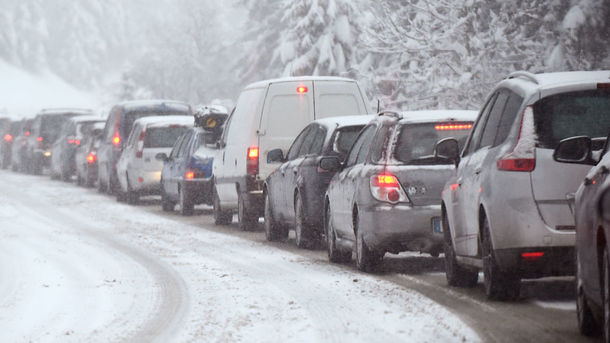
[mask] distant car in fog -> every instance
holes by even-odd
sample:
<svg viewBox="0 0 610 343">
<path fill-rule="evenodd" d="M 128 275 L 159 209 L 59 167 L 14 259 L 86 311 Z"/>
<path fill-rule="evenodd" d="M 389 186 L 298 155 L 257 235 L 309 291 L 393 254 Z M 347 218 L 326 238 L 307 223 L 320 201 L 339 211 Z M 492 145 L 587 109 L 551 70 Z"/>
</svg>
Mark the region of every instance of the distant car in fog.
<svg viewBox="0 0 610 343">
<path fill-rule="evenodd" d="M 136 120 L 125 144 L 117 165 L 117 173 L 119 188 L 116 192 L 118 202 L 125 200 L 131 204 L 136 203 L 141 195 L 155 195 L 160 194 L 160 184 L 163 162 L 157 159 L 156 155 L 160 153 L 169 153 L 179 137 L 194 125 L 194 117 L 190 115 L 182 116 L 173 115 L 171 116 L 163 116 L 143 117 Z"/>
<path fill-rule="evenodd" d="M 294 229 L 296 234 L 296 245 L 302 248 L 311 248 L 317 246 L 323 236 L 324 197 L 330 181 L 334 173 L 320 169 L 318 165 L 321 158 L 328 156 L 336 156 L 343 161 L 360 131 L 374 116 L 359 115 L 355 116 L 333 117 L 316 120 L 304 128 L 292 144 L 285 156 L 282 149 L 271 150 L 268 155 L 269 162 L 283 162 L 266 179 L 263 190 L 265 202 L 265 209 L 264 213 L 266 238 L 270 241 L 287 238 L 289 229 Z"/>
<path fill-rule="evenodd" d="M 225 108 L 207 108 L 195 113 L 195 127 L 191 128 L 178 139 L 169 154 L 161 153 L 156 157 L 164 162 L 161 178 L 161 187 L 162 207 L 164 211 L 172 211 L 178 202 L 182 215 L 191 215 L 195 204 L 212 204 L 213 198 L 212 169 L 218 150 L 217 143 L 228 115 Z"/>
<path fill-rule="evenodd" d="M 455 156 L 457 163 L 456 175 L 445 186 L 443 197 L 443 230 L 445 234 L 445 272 L 449 285 L 473 287 L 477 282 L 478 271 L 483 270 L 485 291 L 488 298 L 507 300 L 520 297 L 520 279 L 574 274 L 575 223 L 569 205 L 569 196 L 576 191 L 591 165 L 559 163 L 553 159 L 554 150 L 562 139 L 575 136 L 606 137 L 610 123 L 610 71 L 594 72 L 572 72 L 537 74 L 517 72 L 511 74 L 493 89 L 481 111 L 461 156 Z"/>
<path fill-rule="evenodd" d="M 51 156 L 51 149 L 52 145 L 58 137 L 63 126 L 67 119 L 77 116 L 90 115 L 92 114 L 91 110 L 85 109 L 46 109 L 37 114 L 32 124 L 31 133 L 26 140 L 25 159 L 26 170 L 30 173 L 35 174 L 41 174 L 44 168 L 50 166 Z"/>
<path fill-rule="evenodd" d="M 97 174 L 98 170 L 97 165 L 97 149 L 98 149 L 105 123 L 104 121 L 100 122 L 97 122 L 92 125 L 91 129 L 84 133 L 81 143 L 76 149 L 75 158 L 77 183 L 79 186 L 92 187 L 97 180 Z"/>
<path fill-rule="evenodd" d="M 179 115 L 192 115 L 191 105 L 183 102 L 170 100 L 141 100 L 139 101 L 128 101 L 117 104 L 111 109 L 107 119 L 100 145 L 97 152 L 98 164 L 98 187 L 108 193 L 113 194 L 118 188 L 117 170 L 116 169 L 118 161 L 126 139 L 131 131 L 133 124 L 138 118 L 154 116 Z"/>
<path fill-rule="evenodd" d="M 69 181 L 76 171 L 76 165 L 75 156 L 77 148 L 82 144 L 87 132 L 91 130 L 96 123 L 105 122 L 105 120 L 96 116 L 79 116 L 68 119 L 64 124 L 58 137 L 53 144 L 51 148 L 51 155 L 50 172 L 51 178 L 58 178 L 64 181 Z"/>
<path fill-rule="evenodd" d="M 15 139 L 20 133 L 23 124 L 23 120 L 10 120 L 6 118 L 0 118 L 0 167 L 3 169 L 7 169 L 11 165 L 11 161 L 12 147 Z"/>
<path fill-rule="evenodd" d="M 455 138 L 453 148 L 457 151 L 459 142 L 465 141 L 477 113 L 473 111 L 448 110 L 444 111 L 383 112 L 364 128 L 350 150 L 344 163 L 338 157 L 325 157 L 320 160 L 320 169 L 337 172 L 331 180 L 325 200 L 325 225 L 329 260 L 333 262 L 346 262 L 352 259 L 352 250 L 356 251 L 356 266 L 363 271 L 374 271 L 386 252 L 418 251 L 437 256 L 442 250 L 443 237 L 440 227 L 440 194 L 445 183 L 454 173 L 454 162 L 437 152 L 437 143 L 448 138 Z"/>
<path fill-rule="evenodd" d="M 31 133 L 31 126 L 33 122 L 33 118 L 29 119 L 23 119 L 21 124 L 20 129 L 17 135 L 12 137 L 11 156 L 11 169 L 14 171 L 18 171 L 25 172 L 25 156 L 27 140 Z"/>
</svg>

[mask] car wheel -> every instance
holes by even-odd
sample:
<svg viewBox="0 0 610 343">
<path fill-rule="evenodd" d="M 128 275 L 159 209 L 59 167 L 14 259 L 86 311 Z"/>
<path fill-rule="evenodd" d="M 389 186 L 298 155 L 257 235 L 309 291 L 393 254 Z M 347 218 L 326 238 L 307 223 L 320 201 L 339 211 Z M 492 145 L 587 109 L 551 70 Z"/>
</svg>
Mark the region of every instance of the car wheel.
<svg viewBox="0 0 610 343">
<path fill-rule="evenodd" d="M 60 174 L 59 176 L 62 181 L 66 182 L 70 181 L 70 179 L 71 175 L 66 171 L 65 172 L 65 168 L 62 166 L 60 169 Z"/>
<path fill-rule="evenodd" d="M 487 297 L 491 300 L 512 300 L 518 298 L 520 291 L 520 278 L 512 273 L 501 271 L 495 259 L 490 234 L 488 218 L 483 219 L 481 234 L 482 234 L 482 239 L 483 266 L 484 280 L 484 286 Z"/>
<path fill-rule="evenodd" d="M 137 191 L 133 190 L 130 184 L 129 179 L 126 174 L 127 191 L 126 196 L 126 202 L 131 205 L 134 205 L 138 203 L 139 199 L 139 195 Z"/>
<path fill-rule="evenodd" d="M 264 224 L 265 234 L 267 241 L 276 241 L 285 240 L 288 236 L 288 232 L 285 227 L 280 224 L 274 220 L 273 216 L 272 205 L 268 192 L 264 196 Z"/>
<path fill-rule="evenodd" d="M 312 248 L 313 244 L 312 233 L 312 228 L 305 222 L 302 199 L 300 193 L 296 196 L 295 207 L 295 219 L 294 228 L 295 226 L 296 245 L 300 248 L 307 249 Z"/>
<path fill-rule="evenodd" d="M 98 176 L 97 185 L 97 191 L 100 193 L 104 193 L 105 189 L 104 184 L 100 176 Z"/>
<path fill-rule="evenodd" d="M 213 210 L 214 220 L 216 225 L 227 225 L 231 223 L 232 219 L 232 213 L 229 211 L 223 211 L 220 206 L 220 200 L 215 188 L 214 186 L 213 193 Z"/>
<path fill-rule="evenodd" d="M 356 234 L 356 264 L 358 269 L 365 272 L 374 272 L 382 261 L 383 255 L 382 253 L 376 252 L 369 248 L 364 240 L 364 236 L 363 232 L 359 228 L 359 218 L 357 214 L 354 217 L 354 223 Z"/>
<path fill-rule="evenodd" d="M 41 161 L 38 159 L 34 158 L 31 163 L 31 167 L 30 172 L 34 175 L 41 175 L 42 173 L 42 161 Z"/>
<path fill-rule="evenodd" d="M 325 227 L 327 243 L 327 250 L 329 261 L 335 263 L 346 263 L 351 261 L 352 257 L 352 250 L 342 251 L 338 248 L 336 240 L 336 233 L 332 223 L 332 215 L 330 211 L 330 206 L 327 206 L 325 217 Z"/>
<path fill-rule="evenodd" d="M 244 231 L 248 231 L 253 230 L 256 226 L 258 219 L 248 211 L 248 209 L 246 205 L 246 201 L 244 195 L 240 192 L 238 196 L 238 220 L 239 228 Z"/>
<path fill-rule="evenodd" d="M 576 298 L 578 326 L 580 333 L 587 336 L 591 336 L 599 332 L 599 327 L 593 315 L 583 288 L 582 269 L 577 251 L 576 256 L 576 292 L 577 300 Z"/>
<path fill-rule="evenodd" d="M 179 189 L 179 199 L 180 211 L 181 215 L 185 216 L 189 216 L 193 214 L 194 209 L 194 205 L 190 199 L 188 192 L 183 189 L 182 185 Z"/>
<path fill-rule="evenodd" d="M 444 238 L 445 270 L 446 277 L 448 285 L 456 287 L 473 287 L 477 284 L 478 278 L 478 272 L 468 270 L 458 265 L 456 258 L 455 251 L 452 245 L 450 229 L 446 215 L 446 212 L 442 211 L 441 222 Z"/>
<path fill-rule="evenodd" d="M 80 187 L 84 186 L 84 184 L 83 179 L 78 171 L 76 173 L 76 182 L 77 186 L 82 186 Z"/>
</svg>

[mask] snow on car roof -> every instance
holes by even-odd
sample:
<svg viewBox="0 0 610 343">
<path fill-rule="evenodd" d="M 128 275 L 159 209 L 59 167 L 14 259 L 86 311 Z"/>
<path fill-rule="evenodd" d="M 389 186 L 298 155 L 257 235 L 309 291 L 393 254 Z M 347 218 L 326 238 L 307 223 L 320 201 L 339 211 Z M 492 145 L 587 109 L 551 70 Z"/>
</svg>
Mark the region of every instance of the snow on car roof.
<svg viewBox="0 0 610 343">
<path fill-rule="evenodd" d="M 157 100 L 138 100 L 128 101 L 122 102 L 117 105 L 122 106 L 128 111 L 132 110 L 163 106 L 169 108 L 173 109 L 180 110 L 190 109 L 190 105 L 186 103 L 180 101 L 172 100 L 166 100 L 161 99 Z"/>
<path fill-rule="evenodd" d="M 500 87 L 505 83 L 517 83 L 530 91 L 537 91 L 542 88 L 548 88 L 574 84 L 581 84 L 605 82 L 610 82 L 610 71 L 607 70 L 603 71 L 581 71 L 559 72 L 532 74 L 523 72 L 519 72 L 509 75 L 507 79 L 503 80 L 496 88 Z"/>
<path fill-rule="evenodd" d="M 69 119 L 70 121 L 79 122 L 92 121 L 105 122 L 105 119 L 97 116 L 87 115 L 83 115 L 85 116 L 81 116 L 73 117 Z"/>
<path fill-rule="evenodd" d="M 134 123 L 134 128 L 137 123 L 150 127 L 157 127 L 176 124 L 175 125 L 194 126 L 194 117 L 189 115 L 181 116 L 183 115 L 171 115 L 167 116 L 156 116 L 144 117 L 137 119 Z"/>
<path fill-rule="evenodd" d="M 422 123 L 429 122 L 452 121 L 474 121 L 478 115 L 478 111 L 466 110 L 421 110 L 419 111 L 409 111 L 401 112 L 401 123 Z"/>
<path fill-rule="evenodd" d="M 375 115 L 352 115 L 348 116 L 341 116 L 324 118 L 313 121 L 317 123 L 326 127 L 330 127 L 339 126 L 341 127 L 357 125 L 364 125 L 368 123 L 376 117 Z"/>
<path fill-rule="evenodd" d="M 303 76 L 299 77 L 289 77 L 273 79 L 265 80 L 252 83 L 246 86 L 244 89 L 256 88 L 265 87 L 272 83 L 288 82 L 295 81 L 337 81 L 352 82 L 356 82 L 355 80 L 347 78 L 327 76 Z"/>
<path fill-rule="evenodd" d="M 43 109 L 38 113 L 41 114 L 53 114 L 74 113 L 81 113 L 84 115 L 89 115 L 93 113 L 93 111 L 89 109 L 75 108 L 51 108 L 49 109 Z"/>
</svg>

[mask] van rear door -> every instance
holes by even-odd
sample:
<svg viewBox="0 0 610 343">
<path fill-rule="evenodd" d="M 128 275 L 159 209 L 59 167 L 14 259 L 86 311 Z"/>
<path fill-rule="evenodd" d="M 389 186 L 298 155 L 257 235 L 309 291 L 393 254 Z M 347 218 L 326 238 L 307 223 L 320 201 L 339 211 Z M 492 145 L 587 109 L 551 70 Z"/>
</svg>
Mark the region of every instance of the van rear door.
<svg viewBox="0 0 610 343">
<path fill-rule="evenodd" d="M 259 139 L 259 175 L 261 179 L 265 179 L 273 170 L 279 166 L 279 163 L 267 164 L 267 153 L 273 149 L 280 148 L 286 153 L 292 142 L 304 127 L 314 120 L 313 85 L 313 81 L 290 81 L 284 82 L 272 83 L 269 87 L 265 101 L 261 120 L 258 133 Z"/>
<path fill-rule="evenodd" d="M 350 115 L 367 114 L 367 101 L 365 95 L 361 91 L 357 83 L 353 81 L 323 80 L 314 80 L 315 88 L 315 119 L 319 119 L 328 117 Z"/>
</svg>

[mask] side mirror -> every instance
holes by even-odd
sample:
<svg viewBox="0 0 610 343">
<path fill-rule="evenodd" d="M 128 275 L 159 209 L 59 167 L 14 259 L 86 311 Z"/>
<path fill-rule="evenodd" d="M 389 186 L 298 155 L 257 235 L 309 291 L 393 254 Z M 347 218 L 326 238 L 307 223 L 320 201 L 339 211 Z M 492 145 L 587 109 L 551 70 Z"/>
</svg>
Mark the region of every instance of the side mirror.
<svg viewBox="0 0 610 343">
<path fill-rule="evenodd" d="M 435 144 L 434 149 L 434 158 L 440 158 L 452 161 L 457 165 L 459 162 L 459 145 L 457 139 L 451 138 L 446 138 L 439 141 Z"/>
<path fill-rule="evenodd" d="M 561 140 L 557 146 L 553 154 L 553 157 L 555 161 L 563 163 L 569 163 L 582 164 L 595 165 L 596 163 L 592 156 L 592 142 L 590 138 L 585 136 L 575 136 L 577 137 L 572 137 Z"/>
<path fill-rule="evenodd" d="M 270 150 L 267 154 L 267 163 L 276 162 L 283 162 L 285 161 L 282 149 L 272 149 L 274 150 Z"/>
<path fill-rule="evenodd" d="M 166 153 L 158 153 L 155 155 L 155 159 L 161 161 L 166 162 L 170 159 L 169 158 Z"/>
<path fill-rule="evenodd" d="M 319 162 L 319 168 L 327 172 L 336 172 L 342 169 L 343 165 L 341 161 L 338 157 L 334 156 L 329 156 L 331 157 L 322 157 Z"/>
</svg>

